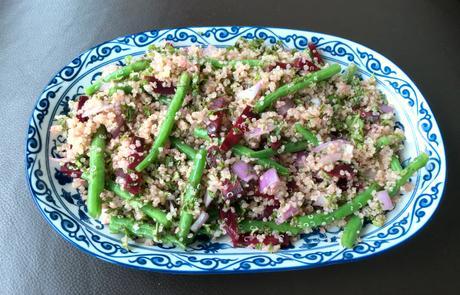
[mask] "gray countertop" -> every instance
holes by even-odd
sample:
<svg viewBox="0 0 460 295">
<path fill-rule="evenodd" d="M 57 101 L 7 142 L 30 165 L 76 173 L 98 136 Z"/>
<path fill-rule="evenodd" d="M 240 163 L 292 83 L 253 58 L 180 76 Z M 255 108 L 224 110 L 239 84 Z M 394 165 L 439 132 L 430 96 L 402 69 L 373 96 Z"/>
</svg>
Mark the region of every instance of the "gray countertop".
<svg viewBox="0 0 460 295">
<path fill-rule="evenodd" d="M 460 203 L 459 186 L 455 184 L 459 171 L 459 125 L 458 120 L 460 68 L 460 1 L 292 1 L 288 0 L 244 1 L 43 1 L 2 0 L 0 4 L 0 163 L 1 170 L 0 187 L 1 196 L 0 207 L 0 294 L 258 294 L 348 294 L 432 294 L 438 290 L 442 294 L 452 294 L 460 288 L 460 271 L 458 207 Z M 239 25 L 264 25 L 304 29 L 337 35 L 359 42 L 382 53 L 400 66 L 416 83 L 429 102 L 442 130 L 447 150 L 449 183 L 438 212 L 424 230 L 408 242 L 382 255 L 354 263 L 293 272 L 240 275 L 189 276 L 160 274 L 132 270 L 104 262 L 81 252 L 59 237 L 44 220 L 33 203 L 26 186 L 24 171 L 24 147 L 28 119 L 36 98 L 52 76 L 82 51 L 98 43 L 123 35 L 158 28 L 197 25 Z"/>
</svg>

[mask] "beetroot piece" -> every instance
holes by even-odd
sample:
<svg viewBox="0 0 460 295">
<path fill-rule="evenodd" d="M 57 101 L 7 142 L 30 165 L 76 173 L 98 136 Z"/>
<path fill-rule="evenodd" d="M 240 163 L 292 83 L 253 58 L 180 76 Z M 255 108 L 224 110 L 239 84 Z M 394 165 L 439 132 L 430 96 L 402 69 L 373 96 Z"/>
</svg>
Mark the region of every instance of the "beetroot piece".
<svg viewBox="0 0 460 295">
<path fill-rule="evenodd" d="M 343 163 L 340 163 L 335 165 L 335 166 L 331 171 L 327 172 L 330 176 L 339 178 L 338 179 L 336 183 L 338 187 L 343 190 L 347 190 L 349 186 L 350 181 L 354 179 L 355 175 L 354 169 L 353 169 L 352 165 Z M 342 175 L 341 170 L 344 174 Z"/>
<path fill-rule="evenodd" d="M 208 167 L 216 167 L 217 165 L 218 158 L 219 154 L 219 147 L 215 145 L 209 147 L 207 153 L 207 160 L 206 162 Z"/>
<path fill-rule="evenodd" d="M 275 142 L 270 142 L 269 145 L 269 147 L 276 151 L 277 150 L 282 146 L 282 142 L 279 140 Z"/>
<path fill-rule="evenodd" d="M 64 165 L 60 167 L 60 172 L 61 172 L 66 175 L 73 178 L 80 178 L 82 174 L 82 171 L 73 167 L 72 168 L 70 163 L 65 163 Z"/>
<path fill-rule="evenodd" d="M 232 127 L 226 136 L 220 147 L 221 151 L 227 152 L 232 147 L 240 141 L 245 131 L 247 131 L 247 127 L 246 120 L 254 118 L 257 116 L 253 112 L 251 106 L 246 106 L 242 113 L 236 120 Z"/>
<path fill-rule="evenodd" d="M 121 187 L 132 194 L 137 194 L 141 191 L 142 178 L 140 173 L 136 172 L 125 173 L 122 169 L 118 169 L 114 172 L 117 178 L 117 183 L 121 183 Z"/>
<path fill-rule="evenodd" d="M 145 139 L 137 136 L 134 136 L 131 140 L 131 144 L 134 144 L 135 146 L 135 151 L 139 152 L 140 153 L 145 152 L 143 151 L 147 150 L 145 142 Z"/>
<path fill-rule="evenodd" d="M 171 95 L 175 93 L 175 87 L 171 86 L 167 87 L 165 87 L 162 85 L 163 81 L 159 80 L 153 76 L 145 76 L 145 80 L 152 83 L 156 83 L 156 85 L 154 88 L 153 86 L 154 92 L 165 95 Z"/>
<path fill-rule="evenodd" d="M 315 44 L 313 43 L 309 43 L 308 46 L 310 50 L 314 60 L 315 60 L 320 64 L 324 64 L 324 62 Z"/>
<path fill-rule="evenodd" d="M 78 101 L 77 104 L 77 112 L 81 109 L 89 98 L 90 97 L 86 96 L 82 95 L 83 96 L 80 96 Z M 76 116 L 79 121 L 82 122 L 86 122 L 88 119 L 88 117 L 83 117 L 82 114 L 77 114 Z"/>
<path fill-rule="evenodd" d="M 296 58 L 293 63 L 293 67 L 297 68 L 301 70 L 306 66 L 308 67 L 308 71 L 311 72 L 318 71 L 320 68 L 310 61 L 308 60 L 304 60 L 300 58 Z"/>
<path fill-rule="evenodd" d="M 276 62 L 276 64 L 274 66 L 272 65 L 268 67 L 268 71 L 272 71 L 275 68 L 279 66 L 282 69 L 286 69 L 288 64 L 286 63 L 280 62 Z"/>
<path fill-rule="evenodd" d="M 274 196 L 269 196 L 268 195 L 269 199 L 273 199 L 273 205 L 267 205 L 264 210 L 261 216 L 261 219 L 270 217 L 273 213 L 274 210 L 279 208 L 280 207 L 280 203 L 278 200 L 274 199 Z"/>
<path fill-rule="evenodd" d="M 224 228 L 226 232 L 229 236 L 231 238 L 233 246 L 237 245 L 239 241 L 239 235 L 237 225 L 238 224 L 237 220 L 237 216 L 233 208 L 229 208 L 227 211 L 221 210 L 220 211 L 220 219 L 222 220 L 224 224 Z"/>
<path fill-rule="evenodd" d="M 222 192 L 224 199 L 229 200 L 233 200 L 237 198 L 243 194 L 244 190 L 239 180 L 234 180 L 236 181 L 232 182 L 226 179 L 225 181 L 224 179 L 223 185 Z"/>
<path fill-rule="evenodd" d="M 137 153 L 132 153 L 128 158 L 129 163 L 128 165 L 128 169 L 133 170 L 134 170 L 137 165 L 141 162 L 142 162 L 143 158 L 144 158 L 141 154 Z"/>
</svg>

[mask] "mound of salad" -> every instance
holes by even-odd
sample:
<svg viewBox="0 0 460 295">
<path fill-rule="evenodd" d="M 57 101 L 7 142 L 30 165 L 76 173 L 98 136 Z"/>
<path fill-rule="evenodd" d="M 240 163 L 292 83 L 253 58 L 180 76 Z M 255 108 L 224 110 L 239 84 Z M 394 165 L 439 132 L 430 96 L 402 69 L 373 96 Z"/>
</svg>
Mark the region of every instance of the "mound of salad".
<svg viewBox="0 0 460 295">
<path fill-rule="evenodd" d="M 428 156 L 422 153 L 403 168 L 398 155 L 403 148 L 404 132 L 395 125 L 394 109 L 377 87 L 375 78 L 362 79 L 353 63 L 343 72 L 340 65 L 325 62 L 314 43 L 304 50 L 286 49 L 281 43 L 268 44 L 261 40 L 241 39 L 228 48 L 202 47 L 176 47 L 170 43 L 150 45 L 144 56 L 137 59 L 127 56 L 123 66 L 111 65 L 104 68 L 100 77 L 85 89 L 85 94 L 69 102 L 70 112 L 57 118 L 50 132 L 65 136 L 66 141 L 58 147 L 61 173 L 73 178 L 73 184 L 85 201 L 89 215 L 108 225 L 111 232 L 122 234 L 125 246 L 130 239 L 150 245 L 159 243 L 175 245 L 184 248 L 198 238 L 215 240 L 227 234 L 235 247 L 249 247 L 271 251 L 287 247 L 303 234 L 333 226 L 344 227 L 340 242 L 345 247 L 354 247 L 364 224 L 370 222 L 378 226 L 384 225 L 387 212 L 393 209 L 401 194 L 411 190 L 410 177 L 427 164 Z"/>
</svg>

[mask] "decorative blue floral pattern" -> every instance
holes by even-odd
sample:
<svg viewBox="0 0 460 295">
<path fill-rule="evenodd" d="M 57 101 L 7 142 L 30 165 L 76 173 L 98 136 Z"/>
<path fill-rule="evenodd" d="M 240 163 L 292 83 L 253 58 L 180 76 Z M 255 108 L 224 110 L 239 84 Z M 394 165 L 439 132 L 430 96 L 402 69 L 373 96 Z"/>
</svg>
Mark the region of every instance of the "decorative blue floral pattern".
<svg viewBox="0 0 460 295">
<path fill-rule="evenodd" d="M 105 260 L 124 265 L 144 269 L 171 272 L 235 272 L 277 270 L 303 268 L 354 260 L 387 250 L 409 238 L 425 225 L 439 204 L 444 186 L 446 166 L 444 147 L 438 126 L 431 111 L 422 95 L 414 84 L 398 67 L 381 55 L 359 44 L 340 38 L 313 32 L 261 27 L 204 27 L 157 30 L 122 37 L 93 47 L 76 58 L 53 78 L 40 96 L 32 113 L 27 133 L 26 150 L 26 166 L 28 182 L 33 199 L 46 220 L 66 239 L 84 251 Z M 399 105 L 398 112 L 407 121 L 397 123 L 406 130 L 409 145 L 405 160 L 415 157 L 420 150 L 428 152 L 430 159 L 426 169 L 413 177 L 415 187 L 413 192 L 403 197 L 402 201 L 390 215 L 386 224 L 380 228 L 367 225 L 361 242 L 352 249 L 342 249 L 338 241 L 338 230 L 330 229 L 325 232 L 316 231 L 302 236 L 293 247 L 274 253 L 244 249 L 233 249 L 227 240 L 215 242 L 205 241 L 197 242 L 185 251 L 168 245 L 146 246 L 134 243 L 129 245 L 129 250 L 122 248 L 119 236 L 113 235 L 99 222 L 88 217 L 84 203 L 79 194 L 69 185 L 70 179 L 58 171 L 57 162 L 50 159 L 59 157 L 55 146 L 64 138 L 51 136 L 48 131 L 57 115 L 67 114 L 69 102 L 83 92 L 83 86 L 98 78 L 103 66 L 112 63 L 122 64 L 124 56 L 141 54 L 149 44 L 165 40 L 183 46 L 194 44 L 224 46 L 232 45 L 239 37 L 262 38 L 273 44 L 279 42 L 289 48 L 305 49 L 310 41 L 317 44 L 326 60 L 344 64 L 352 62 L 359 66 L 360 72 L 368 76 L 373 75 L 392 92 L 392 103 Z"/>
</svg>

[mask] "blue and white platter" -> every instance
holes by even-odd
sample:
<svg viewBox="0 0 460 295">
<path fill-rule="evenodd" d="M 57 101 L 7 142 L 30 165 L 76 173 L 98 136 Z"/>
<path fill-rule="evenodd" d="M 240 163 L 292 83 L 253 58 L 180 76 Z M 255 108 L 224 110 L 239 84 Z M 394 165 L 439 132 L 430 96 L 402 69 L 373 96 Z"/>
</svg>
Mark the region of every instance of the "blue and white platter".
<svg viewBox="0 0 460 295">
<path fill-rule="evenodd" d="M 266 27 L 188 27 L 173 29 L 155 30 L 122 37 L 97 45 L 78 56 L 54 76 L 38 98 L 31 116 L 27 133 L 25 160 L 27 180 L 33 200 L 43 216 L 59 235 L 81 250 L 103 260 L 139 269 L 178 273 L 233 273 L 290 270 L 301 269 L 357 260 L 384 252 L 409 239 L 425 226 L 440 203 L 446 179 L 446 160 L 441 134 L 433 114 L 426 100 L 410 78 L 397 66 L 382 55 L 362 45 L 342 38 L 314 32 Z M 85 205 L 77 191 L 71 187 L 69 178 L 59 172 L 58 164 L 50 159 L 57 157 L 56 147 L 65 138 L 49 134 L 49 129 L 57 115 L 65 114 L 69 111 L 68 102 L 75 99 L 83 93 L 83 88 L 99 77 L 103 66 L 120 63 L 128 55 L 138 56 L 144 53 L 148 45 L 166 40 L 177 46 L 201 45 L 230 46 L 240 37 L 265 39 L 269 43 L 281 42 L 288 48 L 304 49 L 310 41 L 316 44 L 325 60 L 345 66 L 354 62 L 363 76 L 375 76 L 380 88 L 387 96 L 390 102 L 396 109 L 399 126 L 404 129 L 407 138 L 402 160 L 408 161 L 422 152 L 427 152 L 430 157 L 427 167 L 412 177 L 414 189 L 405 195 L 391 213 L 383 227 L 366 226 L 360 243 L 352 249 L 343 249 L 339 243 L 339 231 L 332 229 L 325 232 L 315 232 L 305 235 L 290 248 L 274 253 L 234 247 L 225 239 L 214 242 L 195 243 L 186 251 L 173 247 L 144 245 L 131 243 L 128 250 L 122 247 L 119 236 L 109 233 L 108 228 L 87 215 Z"/>
</svg>

